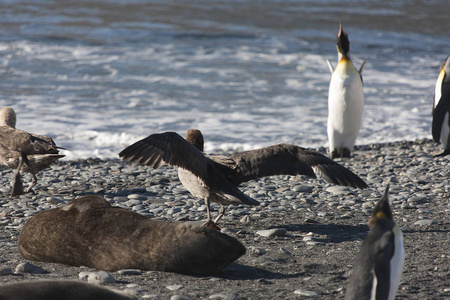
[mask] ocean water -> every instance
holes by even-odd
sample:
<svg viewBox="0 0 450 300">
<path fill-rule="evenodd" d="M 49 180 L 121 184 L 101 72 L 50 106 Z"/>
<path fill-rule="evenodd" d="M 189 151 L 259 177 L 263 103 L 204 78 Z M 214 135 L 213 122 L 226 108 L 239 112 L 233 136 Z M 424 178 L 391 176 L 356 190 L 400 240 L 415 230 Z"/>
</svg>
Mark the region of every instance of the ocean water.
<svg viewBox="0 0 450 300">
<path fill-rule="evenodd" d="M 382 4 L 374 1 L 253 1 L 249 0 L 153 1 L 136 0 L 132 1 L 104 0 L 97 1 L 3 0 L 0 4 L 0 106 L 12 105 L 18 116 L 17 128 L 53 137 L 57 144 L 68 149 L 64 153 L 69 160 L 89 157 L 114 158 L 124 147 L 149 134 L 173 130 L 184 136 L 187 129 L 198 128 L 205 134 L 206 152 L 246 150 L 283 142 L 309 147 L 326 146 L 327 99 L 330 74 L 326 59 L 337 65 L 336 38 L 340 21 L 350 38 L 352 58 L 357 69 L 368 56 L 363 75 L 365 86 L 365 108 L 362 127 L 356 144 L 362 144 L 430 138 L 431 114 L 434 86 L 441 64 L 449 53 L 450 19 L 448 15 L 449 1 L 390 1 Z"/>
</svg>

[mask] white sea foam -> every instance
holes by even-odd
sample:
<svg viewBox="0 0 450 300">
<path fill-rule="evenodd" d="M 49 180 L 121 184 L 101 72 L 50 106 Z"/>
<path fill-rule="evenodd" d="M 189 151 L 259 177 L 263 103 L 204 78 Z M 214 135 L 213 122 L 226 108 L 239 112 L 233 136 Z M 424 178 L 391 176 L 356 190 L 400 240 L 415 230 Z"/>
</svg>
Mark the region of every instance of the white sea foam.
<svg viewBox="0 0 450 300">
<path fill-rule="evenodd" d="M 326 128 L 328 87 L 330 75 L 325 59 L 336 65 L 335 36 L 337 29 L 331 32 L 317 29 L 269 31 L 263 34 L 261 28 L 224 26 L 243 34 L 235 37 L 207 32 L 179 37 L 175 34 L 158 36 L 158 32 L 168 30 L 174 26 L 142 22 L 120 23 L 122 27 L 95 28 L 84 40 L 75 34 L 76 43 L 48 41 L 36 30 L 36 39 L 14 39 L 10 41 L 0 41 L 0 77 L 0 106 L 12 105 L 18 114 L 18 128 L 54 137 L 57 144 L 70 150 L 65 152 L 67 159 L 94 157 L 114 159 L 123 148 L 139 139 L 156 132 L 175 131 L 183 136 L 188 128 L 199 128 L 205 135 L 207 152 L 247 150 L 282 142 L 293 143 L 307 147 L 327 146 Z M 362 126 L 356 145 L 431 137 L 430 132 L 433 89 L 441 59 L 445 58 L 440 51 L 442 44 L 438 37 L 416 34 L 361 30 L 354 27 L 349 29 L 353 59 L 358 69 L 365 57 L 370 57 L 364 72 L 366 102 Z M 127 36 L 127 26 L 141 38 L 154 28 L 156 37 L 150 42 Z"/>
</svg>

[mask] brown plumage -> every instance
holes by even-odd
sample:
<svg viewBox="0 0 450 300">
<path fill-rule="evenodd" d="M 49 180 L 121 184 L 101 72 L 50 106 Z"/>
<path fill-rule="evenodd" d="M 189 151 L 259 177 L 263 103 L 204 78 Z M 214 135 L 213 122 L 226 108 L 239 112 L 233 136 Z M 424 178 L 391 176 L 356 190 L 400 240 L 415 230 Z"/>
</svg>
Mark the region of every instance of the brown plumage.
<svg viewBox="0 0 450 300">
<path fill-rule="evenodd" d="M 168 132 L 157 134 L 153 134 L 131 145 L 120 152 L 119 156 L 126 160 L 157 168 L 161 166 L 163 162 L 179 167 L 178 172 L 181 183 L 196 197 L 205 200 L 208 210 L 208 221 L 210 221 L 209 202 L 218 202 L 222 204 L 242 204 L 258 205 L 257 201 L 248 197 L 238 189 L 238 185 L 244 182 L 261 177 L 284 174 L 289 175 L 306 175 L 314 178 L 319 175 L 331 183 L 358 188 L 366 188 L 367 184 L 358 176 L 343 166 L 317 152 L 293 145 L 287 144 L 279 144 L 263 148 L 235 154 L 230 156 L 216 155 L 204 155 L 203 150 L 203 137 L 200 131 L 195 129 L 189 129 L 185 140 L 175 132 Z"/>
<path fill-rule="evenodd" d="M 22 182 L 20 176 L 20 170 L 31 173 L 33 180 L 26 192 L 30 191 L 37 181 L 36 174 L 47 167 L 56 160 L 65 156 L 59 154 L 58 148 L 51 138 L 26 132 L 15 128 L 16 124 L 16 115 L 13 109 L 9 107 L 3 107 L 0 111 L 0 164 L 5 166 L 14 170 L 14 179 L 12 192 L 12 196 L 24 194 Z"/>
</svg>

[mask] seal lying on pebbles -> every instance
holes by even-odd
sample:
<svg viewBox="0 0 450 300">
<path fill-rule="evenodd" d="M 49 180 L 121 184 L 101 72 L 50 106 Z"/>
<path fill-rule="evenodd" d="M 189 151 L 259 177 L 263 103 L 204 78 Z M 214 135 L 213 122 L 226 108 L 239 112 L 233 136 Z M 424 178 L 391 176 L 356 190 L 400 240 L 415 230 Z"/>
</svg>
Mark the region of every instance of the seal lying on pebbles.
<svg viewBox="0 0 450 300">
<path fill-rule="evenodd" d="M 157 134 L 153 134 L 129 146 L 119 153 L 119 156 L 126 160 L 157 168 L 164 162 L 170 165 L 178 166 L 178 176 L 183 185 L 196 197 L 204 200 L 207 207 L 207 224 L 212 222 L 209 207 L 209 202 L 218 202 L 223 205 L 232 204 L 246 204 L 255 205 L 259 204 L 256 200 L 249 198 L 238 189 L 238 185 L 244 182 L 262 177 L 282 174 L 291 175 L 306 175 L 314 178 L 319 174 L 331 183 L 358 188 L 366 188 L 367 184 L 359 177 L 348 169 L 317 152 L 293 145 L 287 144 L 279 144 L 264 148 L 235 154 L 230 156 L 216 155 L 207 155 L 203 153 L 204 140 L 201 132 L 196 129 L 189 129 L 185 140 L 175 132 L 168 132 Z M 222 205 L 221 213 L 214 223 L 218 221 L 225 211 Z"/>
<path fill-rule="evenodd" d="M 389 185 L 388 185 L 383 196 L 376 206 L 369 222 L 370 231 L 366 239 L 363 241 L 360 252 L 356 261 L 353 272 L 348 285 L 345 297 L 346 300 L 358 299 L 386 299 L 393 300 L 397 292 L 403 270 L 405 255 L 401 230 L 395 223 L 393 219 L 389 204 L 388 195 Z"/>
<path fill-rule="evenodd" d="M 123 269 L 134 269 L 164 271 L 193 275 L 214 275 L 245 253 L 246 249 L 240 242 L 233 238 L 217 231 L 206 227 L 180 223 L 175 223 L 153 220 L 132 211 L 112 206 L 102 197 L 94 195 L 79 198 L 63 206 L 36 214 L 26 222 L 20 234 L 18 244 L 20 253 L 23 258 L 31 260 L 66 264 L 73 266 L 84 266 L 109 271 L 115 271 Z"/>
<path fill-rule="evenodd" d="M 11 107 L 3 107 L 0 111 L 0 164 L 15 170 L 14 173 L 14 179 L 12 192 L 12 196 L 24 194 L 22 182 L 20 176 L 20 170 L 31 173 L 33 177 L 32 183 L 26 191 L 29 192 L 35 185 L 37 181 L 36 174 L 47 167 L 52 163 L 58 159 L 64 157 L 64 155 L 60 155 L 57 147 L 51 138 L 26 132 L 15 128 L 16 124 L 16 115 L 14 111 Z"/>
<path fill-rule="evenodd" d="M 0 285 L 0 299 L 5 300 L 14 300 L 18 299 L 23 300 L 58 300 L 62 299 L 67 300 L 129 300 L 136 299 L 135 297 L 103 287 L 79 281 L 59 280 L 41 280 L 37 281 L 29 281 L 9 283 Z"/>
</svg>

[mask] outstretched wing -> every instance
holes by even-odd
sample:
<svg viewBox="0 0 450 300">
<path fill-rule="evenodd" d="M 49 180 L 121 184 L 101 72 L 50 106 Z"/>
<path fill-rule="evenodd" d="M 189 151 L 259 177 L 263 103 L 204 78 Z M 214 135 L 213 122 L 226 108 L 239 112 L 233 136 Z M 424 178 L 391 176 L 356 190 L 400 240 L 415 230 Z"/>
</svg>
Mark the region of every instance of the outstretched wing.
<svg viewBox="0 0 450 300">
<path fill-rule="evenodd" d="M 232 181 L 237 184 L 254 179 L 267 176 L 287 174 L 285 175 L 306 175 L 314 178 L 318 175 L 331 183 L 358 188 L 367 188 L 367 184 L 358 176 L 348 169 L 323 155 L 317 152 L 293 145 L 287 144 L 280 144 L 268 147 L 236 154 L 230 157 L 235 163 L 235 168 L 236 174 Z"/>
<path fill-rule="evenodd" d="M 208 168 L 213 162 L 207 158 L 204 154 L 175 132 L 165 132 L 163 133 L 153 134 L 143 139 L 138 141 L 121 151 L 118 156 L 125 160 L 156 168 L 159 168 L 164 162 L 170 165 L 180 167 L 193 173 L 206 182 L 208 179 Z"/>
</svg>

